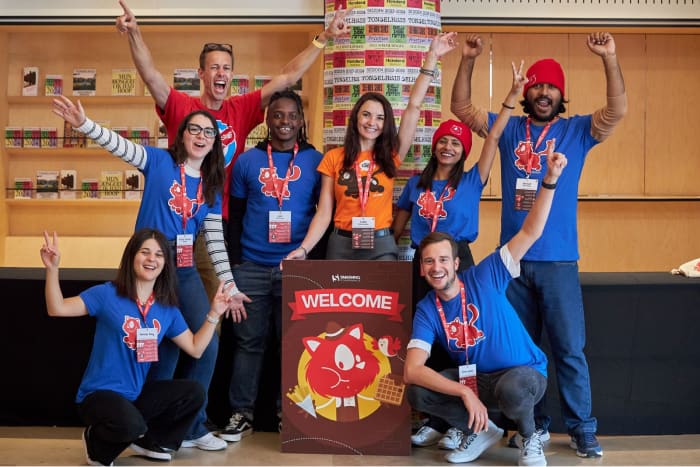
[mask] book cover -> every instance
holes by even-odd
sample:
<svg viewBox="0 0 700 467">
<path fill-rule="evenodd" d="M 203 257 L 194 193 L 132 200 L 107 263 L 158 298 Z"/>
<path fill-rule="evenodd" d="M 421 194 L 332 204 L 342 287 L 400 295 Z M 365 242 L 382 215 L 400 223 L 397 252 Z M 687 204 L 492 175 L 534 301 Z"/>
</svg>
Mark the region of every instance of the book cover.
<svg viewBox="0 0 700 467">
<path fill-rule="evenodd" d="M 23 145 L 23 129 L 20 127 L 5 127 L 5 148 L 21 148 Z"/>
<path fill-rule="evenodd" d="M 56 148 L 58 145 L 57 127 L 42 127 L 40 130 L 40 148 Z"/>
<path fill-rule="evenodd" d="M 97 148 L 101 147 L 98 143 L 93 140 L 86 137 L 85 138 L 85 147 L 90 148 Z M 95 122 L 104 128 L 110 129 L 110 121 L 106 120 L 94 120 Z"/>
<path fill-rule="evenodd" d="M 128 169 L 124 171 L 124 188 L 125 186 L 124 199 L 135 200 L 141 199 L 143 190 L 143 176 L 140 171 L 133 169 Z"/>
<path fill-rule="evenodd" d="M 53 170 L 38 170 L 36 173 L 36 198 L 49 199 L 57 199 L 58 197 L 59 171 Z"/>
<path fill-rule="evenodd" d="M 96 69 L 93 68 L 89 69 L 73 69 L 73 83 L 72 88 L 73 92 L 73 96 L 94 96 L 96 93 Z"/>
<path fill-rule="evenodd" d="M 94 199 L 98 198 L 99 188 L 99 181 L 95 178 L 85 178 L 81 180 L 81 198 L 86 199 Z"/>
<path fill-rule="evenodd" d="M 22 96 L 38 96 L 38 79 L 39 71 L 38 67 L 33 66 L 23 67 L 23 79 Z"/>
<path fill-rule="evenodd" d="M 232 76 L 230 92 L 232 96 L 237 95 L 242 95 L 250 92 L 250 79 L 248 75 L 238 74 Z"/>
<path fill-rule="evenodd" d="M 77 192 L 77 171 L 72 169 L 61 169 L 59 176 L 59 197 L 62 199 L 75 199 Z"/>
<path fill-rule="evenodd" d="M 23 130 L 23 147 L 28 148 L 41 148 L 41 129 L 38 127 L 25 127 Z"/>
<path fill-rule="evenodd" d="M 99 187 L 100 193 L 99 198 L 104 199 L 122 199 L 123 185 L 123 179 L 124 173 L 120 170 L 105 170 L 100 173 Z"/>
<path fill-rule="evenodd" d="M 149 145 L 150 141 L 150 130 L 145 127 L 133 127 L 129 132 L 129 139 L 136 144 L 139 144 L 144 146 Z"/>
<path fill-rule="evenodd" d="M 86 146 L 86 136 L 74 129 L 70 123 L 64 121 L 63 147 L 69 147 L 82 148 Z"/>
<path fill-rule="evenodd" d="M 16 177 L 14 180 L 14 199 L 31 199 L 33 194 L 33 181 L 31 178 L 21 177 Z"/>
<path fill-rule="evenodd" d="M 272 77 L 273 76 L 267 75 L 256 75 L 254 78 L 254 90 L 256 90 L 260 89 L 266 84 L 271 81 Z"/>
<path fill-rule="evenodd" d="M 155 131 L 154 133 L 156 136 L 156 146 L 159 148 L 163 148 L 168 149 L 168 143 L 167 128 L 163 122 L 160 119 L 156 119 Z"/>
<path fill-rule="evenodd" d="M 173 85 L 174 89 L 185 93 L 192 96 L 200 96 L 200 82 L 196 68 L 179 68 L 174 70 Z"/>
<path fill-rule="evenodd" d="M 136 85 L 137 73 L 135 69 L 112 69 L 112 81 L 111 92 L 112 96 L 136 96 Z"/>
<path fill-rule="evenodd" d="M 57 74 L 51 74 L 45 76 L 44 89 L 45 96 L 57 96 L 63 94 L 63 75 Z"/>
</svg>

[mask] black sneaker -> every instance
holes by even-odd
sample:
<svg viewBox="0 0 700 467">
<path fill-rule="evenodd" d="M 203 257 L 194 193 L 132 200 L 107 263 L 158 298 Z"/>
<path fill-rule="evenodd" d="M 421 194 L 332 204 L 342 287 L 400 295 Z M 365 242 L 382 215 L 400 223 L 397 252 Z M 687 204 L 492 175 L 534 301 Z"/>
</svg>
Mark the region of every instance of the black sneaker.
<svg viewBox="0 0 700 467">
<path fill-rule="evenodd" d="M 587 432 L 584 432 L 571 436 L 570 448 L 575 449 L 577 456 L 585 458 L 598 458 L 603 456 L 603 451 L 594 433 Z"/>
<path fill-rule="evenodd" d="M 172 453 L 158 445 L 146 436 L 143 437 L 138 439 L 131 444 L 129 447 L 139 455 L 147 458 L 155 460 L 168 461 L 172 460 Z"/>
<path fill-rule="evenodd" d="M 112 466 L 114 465 L 113 461 L 108 464 L 104 464 L 98 461 L 92 459 L 89 450 L 88 442 L 90 434 L 90 426 L 85 428 L 82 434 L 82 440 L 84 445 L 87 465 L 92 466 L 100 466 L 107 465 Z"/>
<path fill-rule="evenodd" d="M 242 414 L 243 413 L 235 412 L 230 418 L 229 422 L 225 428 L 219 433 L 219 437 L 230 442 L 235 442 L 239 441 L 244 437 L 252 434 L 253 430 L 252 421 Z"/>
</svg>

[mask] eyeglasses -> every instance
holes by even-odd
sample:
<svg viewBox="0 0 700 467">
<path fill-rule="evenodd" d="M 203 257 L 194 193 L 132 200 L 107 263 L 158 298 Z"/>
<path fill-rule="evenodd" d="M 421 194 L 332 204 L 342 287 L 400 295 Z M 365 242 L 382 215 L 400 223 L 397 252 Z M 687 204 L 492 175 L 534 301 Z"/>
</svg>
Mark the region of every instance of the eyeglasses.
<svg viewBox="0 0 700 467">
<path fill-rule="evenodd" d="M 222 51 L 227 52 L 232 54 L 233 48 L 231 44 L 225 43 L 206 43 L 203 48 L 203 52 Z"/>
<path fill-rule="evenodd" d="M 208 127 L 202 128 L 200 125 L 192 123 L 187 124 L 187 132 L 194 136 L 198 135 L 203 132 L 205 137 L 211 139 L 216 137 L 218 130 L 212 127 Z"/>
</svg>

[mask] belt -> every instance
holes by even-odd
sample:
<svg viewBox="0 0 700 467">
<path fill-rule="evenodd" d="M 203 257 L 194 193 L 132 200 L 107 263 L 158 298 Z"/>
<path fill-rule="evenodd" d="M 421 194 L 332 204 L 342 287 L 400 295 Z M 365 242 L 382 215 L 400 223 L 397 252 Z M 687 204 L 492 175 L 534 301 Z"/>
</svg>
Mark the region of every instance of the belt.
<svg viewBox="0 0 700 467">
<path fill-rule="evenodd" d="M 385 228 L 383 229 L 379 229 L 374 231 L 374 237 L 377 238 L 393 235 L 393 230 L 389 228 Z M 352 238 L 352 231 L 335 228 L 332 231 L 338 235 L 349 238 Z"/>
</svg>

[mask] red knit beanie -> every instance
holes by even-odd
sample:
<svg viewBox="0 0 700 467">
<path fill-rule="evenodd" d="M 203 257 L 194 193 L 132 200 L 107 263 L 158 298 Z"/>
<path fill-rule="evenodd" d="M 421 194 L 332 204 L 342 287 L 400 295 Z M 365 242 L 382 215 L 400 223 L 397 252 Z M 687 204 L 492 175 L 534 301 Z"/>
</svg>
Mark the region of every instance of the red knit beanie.
<svg viewBox="0 0 700 467">
<path fill-rule="evenodd" d="M 560 91 L 563 100 L 565 97 L 565 79 L 563 70 L 560 64 L 552 59 L 548 58 L 537 61 L 530 66 L 526 74 L 528 81 L 525 85 L 523 91 L 523 96 L 526 96 L 528 89 L 536 84 L 545 83 L 557 87 Z"/>
<path fill-rule="evenodd" d="M 465 158 L 468 156 L 472 145 L 472 137 L 471 130 L 464 123 L 451 119 L 441 123 L 434 133 L 432 139 L 432 151 L 434 154 L 437 141 L 443 136 L 448 135 L 455 137 L 460 141 L 463 147 Z"/>
</svg>

